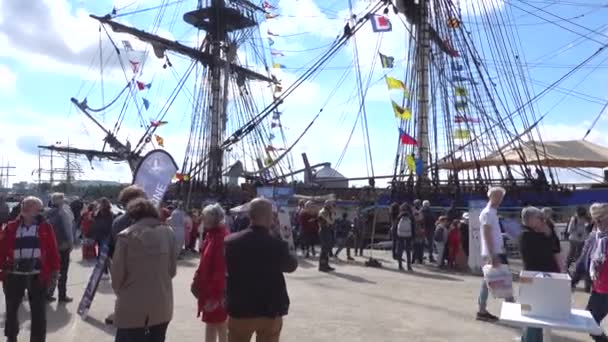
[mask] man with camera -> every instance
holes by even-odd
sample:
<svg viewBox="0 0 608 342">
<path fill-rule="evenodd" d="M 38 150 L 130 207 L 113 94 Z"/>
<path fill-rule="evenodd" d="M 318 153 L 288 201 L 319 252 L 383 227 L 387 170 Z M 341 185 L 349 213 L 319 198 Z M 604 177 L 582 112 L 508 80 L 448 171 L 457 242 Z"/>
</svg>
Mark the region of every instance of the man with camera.
<svg viewBox="0 0 608 342">
<path fill-rule="evenodd" d="M 21 202 L 21 214 L 15 221 L 10 221 L 0 237 L 0 279 L 3 283 L 6 307 L 5 334 L 8 342 L 16 342 L 19 330 L 18 312 L 26 290 L 28 294 L 31 318 L 31 342 L 43 342 L 46 338 L 46 304 L 47 290 L 54 276 L 59 270 L 59 256 L 54 232 L 52 226 L 40 215 L 43 204 L 41 200 L 35 197 L 27 197 Z"/>
</svg>

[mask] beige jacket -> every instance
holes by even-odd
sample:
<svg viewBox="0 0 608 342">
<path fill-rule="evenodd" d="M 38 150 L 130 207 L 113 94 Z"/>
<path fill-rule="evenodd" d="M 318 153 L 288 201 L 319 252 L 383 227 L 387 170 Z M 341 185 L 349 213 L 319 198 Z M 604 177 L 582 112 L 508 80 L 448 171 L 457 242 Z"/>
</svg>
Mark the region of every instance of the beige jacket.
<svg viewBox="0 0 608 342">
<path fill-rule="evenodd" d="M 172 279 L 176 274 L 176 261 L 177 255 L 174 234 L 170 227 L 153 218 L 147 218 L 139 221 L 126 229 L 118 235 L 111 268 L 112 286 L 117 296 L 115 307 L 115 324 L 117 328 L 137 328 L 148 327 L 171 321 L 173 313 L 173 296 Z"/>
</svg>

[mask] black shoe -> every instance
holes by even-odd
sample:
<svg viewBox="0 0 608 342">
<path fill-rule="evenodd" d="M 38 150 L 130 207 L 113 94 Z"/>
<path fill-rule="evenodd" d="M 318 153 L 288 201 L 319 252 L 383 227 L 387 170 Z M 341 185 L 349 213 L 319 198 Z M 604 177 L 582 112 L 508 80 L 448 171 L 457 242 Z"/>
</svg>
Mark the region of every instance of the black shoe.
<svg viewBox="0 0 608 342">
<path fill-rule="evenodd" d="M 349 256 L 348 258 L 347 256 L 347 260 L 350 261 L 354 261 L 355 259 L 354 258 Z"/>
<path fill-rule="evenodd" d="M 51 303 L 56 301 L 56 298 L 51 295 L 47 295 L 46 299 L 47 301 L 47 302 Z"/>
<path fill-rule="evenodd" d="M 399 266 L 398 268 L 400 271 L 404 271 L 404 270 L 403 266 Z"/>
<path fill-rule="evenodd" d="M 58 302 L 63 303 L 70 303 L 74 300 L 72 298 L 65 296 L 60 296 L 58 300 Z"/>
<path fill-rule="evenodd" d="M 488 312 L 483 313 L 479 312 L 478 312 L 476 316 L 476 320 L 481 321 L 490 322 L 494 322 L 498 321 L 498 317 L 497 317 L 493 315 Z"/>
<path fill-rule="evenodd" d="M 106 325 L 112 325 L 114 324 L 113 315 L 110 317 L 111 316 L 107 317 L 106 317 L 104 321 Z"/>
<path fill-rule="evenodd" d="M 413 271 L 413 269 L 410 265 L 407 269 L 409 271 Z"/>
</svg>

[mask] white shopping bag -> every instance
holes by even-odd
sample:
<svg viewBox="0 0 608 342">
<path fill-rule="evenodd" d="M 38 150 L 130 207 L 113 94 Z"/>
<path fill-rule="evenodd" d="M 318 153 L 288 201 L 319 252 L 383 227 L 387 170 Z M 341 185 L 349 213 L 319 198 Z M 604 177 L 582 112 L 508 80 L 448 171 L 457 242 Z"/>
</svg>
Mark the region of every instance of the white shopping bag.
<svg viewBox="0 0 608 342">
<path fill-rule="evenodd" d="M 499 267 L 494 267 L 491 265 L 486 265 L 481 269 L 483 270 L 484 280 L 486 283 L 490 292 L 494 298 L 502 298 L 504 299 L 513 297 L 512 275 L 507 265 L 502 265 Z"/>
</svg>

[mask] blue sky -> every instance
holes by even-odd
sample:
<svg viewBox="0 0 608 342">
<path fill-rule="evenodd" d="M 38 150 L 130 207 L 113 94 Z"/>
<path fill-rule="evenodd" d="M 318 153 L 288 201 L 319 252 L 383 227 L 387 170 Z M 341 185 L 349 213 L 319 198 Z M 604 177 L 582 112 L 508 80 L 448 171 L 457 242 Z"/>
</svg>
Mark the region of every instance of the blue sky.
<svg viewBox="0 0 608 342">
<path fill-rule="evenodd" d="M 87 17 L 88 12 L 103 15 L 116 6 L 123 13 L 156 6 L 160 0 L 77 1 L 51 0 L 0 0 L 0 115 L 3 131 L 0 137 L 0 162 L 9 160 L 18 167 L 16 180 L 35 181 L 31 171 L 38 167 L 37 144 L 70 143 L 86 148 L 101 148 L 103 134 L 70 104 L 69 99 L 75 95 L 81 100 L 86 93 L 91 107 L 102 107 L 99 64 L 99 25 Z M 471 30 L 480 29 L 476 24 L 484 20 L 471 9 L 485 7 L 492 9 L 487 13 L 514 20 L 509 24 L 520 35 L 519 57 L 526 61 L 536 94 L 594 52 L 602 42 L 608 42 L 608 27 L 605 23 L 608 1 L 577 1 L 461 0 L 465 25 Z M 304 83 L 282 107 L 282 121 L 288 142 L 293 141 L 322 107 L 323 113 L 293 152 L 296 168 L 301 167 L 300 154 L 306 151 L 312 163 L 338 161 L 354 123 L 358 107 L 354 72 L 349 67 L 353 59 L 352 41 L 329 63 L 320 75 Z M 267 30 L 277 34 L 274 47 L 286 55 L 275 60 L 288 68 L 275 71 L 285 88 L 303 72 L 300 68 L 318 57 L 342 30 L 348 14 L 348 1 L 291 0 L 269 1 L 278 7 L 279 17 L 261 24 L 259 45 L 266 44 Z M 551 110 L 541 129 L 545 140 L 581 139 L 607 98 L 606 84 L 608 53 L 601 55 L 560 85 L 562 92 L 576 91 L 576 97 L 553 91 L 537 103 L 536 110 L 541 114 Z M 375 174 L 391 175 L 397 143 L 397 123 L 392 112 L 389 92 L 381 81 L 371 86 L 367 98 L 367 112 Z M 407 50 L 407 33 L 400 19 L 391 13 L 393 32 L 383 34 L 373 33 L 369 24 L 356 36 L 364 80 L 372 71 L 371 82 L 381 79 L 384 71 L 377 64 L 373 70 L 369 68 L 377 57 L 374 52 L 377 41 L 381 39 L 380 51 L 403 61 Z M 139 80 L 154 83 L 150 90 L 134 95 L 140 106 L 142 96 L 152 101 L 151 109 L 142 113 L 146 119 L 157 114 L 176 84 L 176 75 L 182 75 L 189 64 L 181 58 L 169 56 L 174 68 L 162 69 L 162 62 L 149 51 Z M 189 128 L 190 114 L 189 95 L 179 95 L 166 117 L 170 124 L 157 131 L 165 140 L 166 149 L 181 163 Z M 185 0 L 168 8 L 158 34 L 193 46 L 197 40 L 196 32 L 178 19 L 172 26 L 172 14 L 194 9 L 196 1 Z M 350 177 L 366 176 L 370 173 L 366 161 L 364 136 L 359 126 L 354 133 L 338 171 Z M 82 159 L 83 174 L 79 178 L 129 181 L 131 177 L 126 166 L 107 162 L 90 165 Z M 125 86 L 125 75 L 118 69 L 109 72 L 117 63 L 115 57 L 106 67 L 103 86 L 106 103 Z M 124 121 L 119 137 L 137 141 L 142 130 L 133 109 Z M 148 30 L 153 30 L 152 24 L 157 10 L 119 18 L 122 22 Z M 607 124 L 604 117 L 595 127 L 588 140 L 607 145 L 608 141 L 604 134 Z M 254 91 L 259 103 L 268 103 L 271 94 L 264 85 L 256 83 Z M 120 110 L 113 109 L 98 117 L 110 129 L 113 125 Z M 348 77 L 336 94 L 323 106 L 340 76 L 347 72 Z M 368 2 L 355 2 L 355 13 L 363 13 Z M 129 38 L 136 50 L 150 49 L 145 44 Z M 241 61 L 251 60 L 250 50 L 243 50 L 239 56 Z M 496 62 L 489 58 L 486 62 L 491 74 Z M 399 64 L 392 72 L 396 75 L 404 72 Z M 112 50 L 105 48 L 104 59 L 112 55 Z M 477 49 L 485 49 L 485 42 L 477 42 Z M 113 34 L 118 44 L 125 37 Z M 551 24 L 537 15 L 555 22 Z M 187 84 L 191 92 L 193 80 Z M 271 58 L 266 48 L 266 60 Z"/>
</svg>

